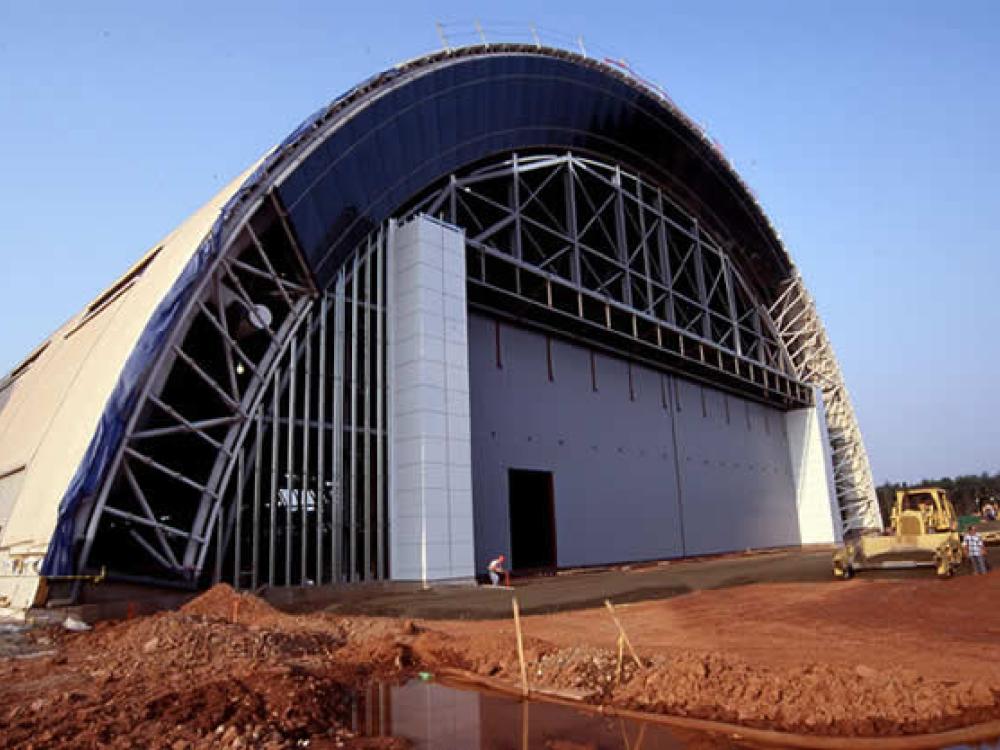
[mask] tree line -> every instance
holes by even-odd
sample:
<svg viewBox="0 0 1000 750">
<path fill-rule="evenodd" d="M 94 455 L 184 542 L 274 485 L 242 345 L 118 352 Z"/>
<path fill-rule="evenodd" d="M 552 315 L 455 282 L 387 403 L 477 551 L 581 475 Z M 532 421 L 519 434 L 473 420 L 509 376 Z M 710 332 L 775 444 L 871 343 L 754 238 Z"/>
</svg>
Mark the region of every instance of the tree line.
<svg viewBox="0 0 1000 750">
<path fill-rule="evenodd" d="M 898 489 L 924 487 L 940 487 L 946 490 L 959 515 L 971 515 L 979 511 L 979 501 L 991 497 L 1000 498 L 1000 472 L 993 474 L 985 472 L 978 475 L 965 475 L 922 480 L 918 483 L 894 482 L 887 482 L 876 488 L 879 505 L 883 520 L 888 528 L 889 514 L 895 500 L 895 494 Z"/>
</svg>

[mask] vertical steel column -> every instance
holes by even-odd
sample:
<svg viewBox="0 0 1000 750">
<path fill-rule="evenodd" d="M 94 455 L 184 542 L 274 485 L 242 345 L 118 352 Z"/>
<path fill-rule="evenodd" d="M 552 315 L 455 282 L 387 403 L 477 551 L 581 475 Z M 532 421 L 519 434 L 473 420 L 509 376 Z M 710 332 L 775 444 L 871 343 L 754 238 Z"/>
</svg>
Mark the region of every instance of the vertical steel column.
<svg viewBox="0 0 1000 750">
<path fill-rule="evenodd" d="M 455 175 L 452 174 L 449 182 L 448 199 L 449 197 L 448 203 L 450 214 L 448 220 L 450 223 L 457 224 L 457 181 Z"/>
<path fill-rule="evenodd" d="M 316 565 L 315 580 L 317 585 L 323 584 L 324 538 L 324 505 L 326 497 L 325 476 L 325 435 L 327 430 L 325 397 L 326 393 L 327 331 L 328 296 L 325 292 L 321 297 L 320 311 L 318 395 L 317 414 L 318 433 L 317 439 L 316 532 Z"/>
<path fill-rule="evenodd" d="M 733 279 L 730 270 L 728 257 L 724 254 L 720 254 L 720 262 L 722 267 L 723 281 L 726 287 L 726 299 L 729 315 L 729 319 L 732 329 L 734 339 L 732 349 L 736 352 L 737 356 L 742 356 L 742 348 L 738 318 L 738 312 L 736 308 L 735 294 L 733 284 Z"/>
<path fill-rule="evenodd" d="M 216 557 L 213 578 L 213 583 L 219 583 L 222 578 L 222 560 L 224 552 L 223 537 L 223 519 L 224 513 L 220 510 L 216 515 Z"/>
<path fill-rule="evenodd" d="M 385 520 L 385 454 L 384 445 L 386 438 L 384 426 L 384 378 L 385 344 L 384 328 L 385 322 L 384 287 L 386 240 L 384 229 L 379 229 L 376 251 L 376 346 L 376 386 L 375 390 L 376 406 L 376 427 L 375 431 L 376 449 L 376 524 L 377 531 L 376 542 L 376 577 L 381 580 L 385 578 L 386 561 Z"/>
<path fill-rule="evenodd" d="M 512 156 L 512 176 L 511 199 L 514 221 L 514 254 L 516 259 L 520 261 L 523 257 L 521 226 L 520 179 L 518 155 L 515 152 Z M 518 276 L 517 294 L 520 294 L 519 274 Z"/>
<path fill-rule="evenodd" d="M 616 255 L 623 269 L 622 289 L 623 295 L 620 301 L 632 308 L 631 267 L 625 222 L 624 201 L 620 166 L 616 165 L 614 178 L 615 188 L 615 220 L 616 228 L 615 240 L 618 246 Z"/>
<path fill-rule="evenodd" d="M 567 229 L 569 233 L 572 245 L 572 257 L 571 270 L 572 280 L 576 288 L 577 306 L 577 313 L 580 318 L 584 317 L 582 288 L 583 284 L 581 254 L 579 239 L 578 222 L 576 200 L 574 159 L 570 153 L 565 156 L 565 194 Z"/>
<path fill-rule="evenodd" d="M 761 319 L 766 313 L 759 304 L 753 301 L 753 297 L 751 295 L 751 302 L 754 306 L 754 311 L 751 319 L 757 345 L 756 359 L 761 363 L 765 363 L 765 353 L 764 336 L 761 325 Z M 785 370 L 785 361 L 782 357 L 783 371 Z"/>
<path fill-rule="evenodd" d="M 277 523 L 277 506 L 279 475 L 279 435 L 280 423 L 279 419 L 280 411 L 280 365 L 275 369 L 272 386 L 271 453 L 271 472 L 269 510 L 268 570 L 268 586 L 272 587 L 276 586 L 276 552 L 275 535 Z"/>
<path fill-rule="evenodd" d="M 234 496 L 235 528 L 233 544 L 234 544 L 234 558 L 233 587 L 237 590 L 241 589 L 240 576 L 242 565 L 242 497 L 245 473 L 244 450 L 241 445 L 237 458 L 237 478 Z"/>
<path fill-rule="evenodd" d="M 335 353 L 332 403 L 333 413 L 333 426 L 331 440 L 332 503 L 331 564 L 331 580 L 335 583 L 341 582 L 344 510 L 343 453 L 344 371 L 346 345 L 345 322 L 345 272 L 342 267 L 336 281 L 334 303 L 334 349 Z"/>
<path fill-rule="evenodd" d="M 284 586 L 291 586 L 293 521 L 292 500 L 294 489 L 294 463 L 296 402 L 297 380 L 297 336 L 293 335 L 290 345 L 290 369 L 288 389 L 288 405 L 286 455 L 285 540 L 285 569 Z"/>
<path fill-rule="evenodd" d="M 639 217 L 640 236 L 644 278 L 647 297 L 646 302 L 645 311 L 652 315 L 656 315 L 653 306 L 654 293 L 652 284 L 645 217 L 646 213 L 642 192 L 642 180 L 636 180 L 637 202 Z"/>
<path fill-rule="evenodd" d="M 518 156 L 515 152 L 512 156 L 512 185 L 510 198 L 513 206 L 514 228 L 514 254 L 517 261 L 521 261 L 523 257 L 522 228 L 520 194 L 520 177 Z M 518 296 L 522 295 L 521 274 L 521 269 L 519 264 L 514 264 L 515 291 Z"/>
<path fill-rule="evenodd" d="M 661 279 L 667 291 L 667 295 L 665 311 L 665 317 L 668 323 L 676 327 L 676 317 L 674 305 L 673 274 L 669 256 L 669 247 L 666 226 L 663 210 L 663 200 L 662 191 L 657 187 L 657 201 L 656 205 L 658 217 L 657 243 L 661 266 Z"/>
<path fill-rule="evenodd" d="M 395 449 L 391 437 L 394 433 L 395 416 L 394 412 L 395 398 L 395 365 L 396 319 L 394 314 L 395 294 L 395 238 L 398 225 L 394 218 L 389 218 L 384 247 L 385 277 L 385 294 L 383 300 L 383 313 L 385 317 L 385 385 L 383 394 L 385 401 L 385 467 L 386 475 L 384 500 L 386 505 L 386 532 L 383 539 L 385 546 L 385 572 L 387 578 L 390 574 L 391 554 L 391 540 L 394 532 L 396 471 L 394 456 Z"/>
<path fill-rule="evenodd" d="M 371 411 L 371 309 L 372 305 L 371 276 L 372 243 L 369 237 L 364 262 L 364 332 L 363 347 L 364 365 L 363 370 L 364 378 L 362 398 L 364 411 L 363 426 L 363 488 L 362 495 L 364 504 L 363 513 L 364 526 L 363 571 L 362 579 L 365 580 L 371 577 L 371 514 L 371 481 L 370 470 L 371 448 L 371 431 L 370 427 Z"/>
<path fill-rule="evenodd" d="M 257 414 L 256 423 L 254 468 L 254 486 L 252 523 L 251 578 L 251 590 L 257 590 L 259 583 L 259 562 L 261 498 L 261 478 L 263 446 L 263 418 L 264 402 L 263 398 Z"/>
<path fill-rule="evenodd" d="M 349 513 L 348 532 L 349 554 L 349 580 L 354 583 L 357 579 L 357 531 L 356 526 L 357 504 L 357 431 L 358 427 L 357 410 L 358 384 L 357 370 L 358 342 L 358 256 L 357 251 L 353 258 L 351 284 L 352 285 L 350 363 L 350 433 L 348 469 L 349 473 Z"/>
<path fill-rule="evenodd" d="M 696 218 L 693 222 L 694 238 L 693 258 L 695 265 L 695 272 L 699 298 L 699 303 L 702 309 L 702 336 L 709 341 L 713 340 L 711 333 L 711 317 L 710 308 L 705 281 L 699 225 Z"/>
<path fill-rule="evenodd" d="M 309 462 L 311 402 L 312 378 L 312 335 L 313 313 L 311 308 L 305 322 L 305 357 L 303 391 L 303 440 L 300 485 L 299 493 L 301 528 L 300 533 L 300 585 L 305 585 L 308 575 L 307 565 L 308 551 L 308 496 L 310 484 L 309 479 Z"/>
</svg>

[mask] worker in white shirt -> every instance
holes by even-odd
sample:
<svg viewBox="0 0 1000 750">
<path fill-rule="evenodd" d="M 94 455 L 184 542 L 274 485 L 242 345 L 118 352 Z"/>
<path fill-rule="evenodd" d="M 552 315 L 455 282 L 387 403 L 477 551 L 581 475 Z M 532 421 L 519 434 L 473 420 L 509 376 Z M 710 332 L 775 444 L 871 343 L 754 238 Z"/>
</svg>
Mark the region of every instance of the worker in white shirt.
<svg viewBox="0 0 1000 750">
<path fill-rule="evenodd" d="M 506 572 L 504 568 L 505 556 L 501 553 L 499 556 L 491 561 L 488 566 L 488 573 L 493 586 L 499 586 L 500 582 L 500 576 Z"/>
<path fill-rule="evenodd" d="M 977 532 L 976 526 L 972 525 L 964 534 L 963 545 L 973 569 L 973 573 L 977 575 L 987 573 L 987 561 L 984 542 L 982 538 Z"/>
</svg>

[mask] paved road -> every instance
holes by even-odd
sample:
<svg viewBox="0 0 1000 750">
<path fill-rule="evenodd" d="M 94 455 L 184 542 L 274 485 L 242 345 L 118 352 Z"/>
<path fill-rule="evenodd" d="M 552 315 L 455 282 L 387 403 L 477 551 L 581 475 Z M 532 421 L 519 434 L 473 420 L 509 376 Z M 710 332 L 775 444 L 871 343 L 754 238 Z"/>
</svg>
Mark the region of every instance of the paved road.
<svg viewBox="0 0 1000 750">
<path fill-rule="evenodd" d="M 831 574 L 829 550 L 797 550 L 712 559 L 690 560 L 641 566 L 573 572 L 515 580 L 514 590 L 524 613 L 537 614 L 600 606 L 606 597 L 617 603 L 666 598 L 699 590 L 717 589 L 762 582 L 819 582 L 837 585 Z M 338 590 L 335 603 L 325 607 L 326 611 L 344 614 L 360 614 L 439 619 L 485 619 L 510 617 L 511 590 L 469 585 L 438 586 L 423 590 L 410 585 L 387 584 Z M 865 578 L 898 579 L 934 576 L 929 568 L 910 570 L 865 572 Z M 1000 565 L 1000 546 L 990 550 L 994 566 Z"/>
</svg>

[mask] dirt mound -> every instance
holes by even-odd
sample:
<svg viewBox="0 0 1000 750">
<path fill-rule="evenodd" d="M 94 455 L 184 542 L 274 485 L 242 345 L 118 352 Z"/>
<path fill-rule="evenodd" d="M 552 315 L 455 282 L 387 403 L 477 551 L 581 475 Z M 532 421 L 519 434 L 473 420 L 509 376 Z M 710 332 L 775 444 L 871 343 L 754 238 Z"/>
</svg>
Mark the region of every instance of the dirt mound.
<svg viewBox="0 0 1000 750">
<path fill-rule="evenodd" d="M 0 718 L 0 747 L 152 747 L 176 749 L 217 747 L 247 747 L 286 748 L 312 738 L 312 746 L 323 747 L 315 740 L 323 740 L 351 747 L 354 733 L 344 728 L 351 706 L 351 690 L 323 674 L 285 667 L 268 666 L 213 675 L 182 672 L 182 679 L 163 675 L 157 680 L 127 676 L 99 682 L 96 688 L 81 687 L 16 707 Z"/>
<path fill-rule="evenodd" d="M 525 650 L 530 685 L 596 703 L 808 733 L 866 736 L 936 731 L 1000 717 L 1000 643 L 993 636 L 1000 632 L 1000 575 L 955 580 L 853 581 L 848 583 L 755 585 L 619 607 L 619 616 L 642 660 L 639 665 L 627 657 L 619 669 L 615 626 L 605 609 L 524 618 Z M 403 680 L 421 671 L 460 669 L 519 685 L 521 677 L 513 625 L 510 621 L 414 622 L 383 618 L 283 614 L 259 599 L 218 585 L 178 611 L 98 626 L 90 633 L 45 632 L 42 636 L 55 655 L 20 661 L 0 660 L 0 747 L 160 747 L 172 750 L 201 747 L 289 747 L 308 739 L 311 747 L 401 747 L 390 741 L 359 738 L 346 728 L 358 711 L 355 701 L 373 676 Z"/>
<path fill-rule="evenodd" d="M 390 643 L 376 663 L 355 660 L 342 627 L 326 616 L 302 620 L 278 613 L 263 602 L 222 589 L 210 592 L 184 609 L 116 623 L 100 623 L 93 632 L 60 635 L 58 656 L 18 663 L 0 662 L 0 747 L 152 747 L 179 750 L 206 747 L 290 748 L 309 739 L 309 747 L 404 747 L 400 743 L 375 745 L 348 730 L 356 688 L 366 683 L 374 669 L 391 670 L 395 651 Z M 235 623 L 223 614 L 235 600 L 249 615 Z"/>
<path fill-rule="evenodd" d="M 167 612 L 133 621 L 127 621 L 97 630 L 92 639 L 74 639 L 69 648 L 81 656 L 106 650 L 109 654 L 105 665 L 127 664 L 135 669 L 164 668 L 200 665 L 220 661 L 234 660 L 260 662 L 295 659 L 307 656 L 331 657 L 345 642 L 337 631 L 287 630 L 250 625 L 185 613 Z"/>
<path fill-rule="evenodd" d="M 768 728 L 777 726 L 787 730 L 828 734 L 869 735 L 892 731 L 903 732 L 962 724 L 970 715 L 985 716 L 997 713 L 999 695 L 981 683 L 924 681 L 918 674 L 902 670 L 879 671 L 861 666 L 853 670 L 813 664 L 796 669 L 762 669 L 720 654 L 679 654 L 672 657 L 654 659 L 650 667 L 612 693 L 616 702 L 644 710 L 722 720 Z"/>
<path fill-rule="evenodd" d="M 271 624 L 288 618 L 265 601 L 251 594 L 236 592 L 229 584 L 219 583 L 181 607 L 180 611 L 189 615 L 198 615 L 212 619 L 260 625 Z"/>
</svg>

